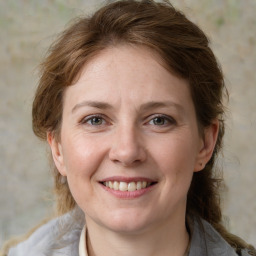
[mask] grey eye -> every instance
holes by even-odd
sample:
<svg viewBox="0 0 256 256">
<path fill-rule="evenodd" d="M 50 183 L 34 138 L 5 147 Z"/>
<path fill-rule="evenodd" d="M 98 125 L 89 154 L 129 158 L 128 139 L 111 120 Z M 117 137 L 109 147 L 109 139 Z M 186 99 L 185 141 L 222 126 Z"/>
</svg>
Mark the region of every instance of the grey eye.
<svg viewBox="0 0 256 256">
<path fill-rule="evenodd" d="M 103 119 L 100 117 L 94 117 L 90 119 L 88 121 L 86 121 L 92 125 L 102 125 L 103 123 Z"/>
<path fill-rule="evenodd" d="M 159 126 L 164 125 L 168 122 L 166 119 L 167 118 L 162 117 L 154 117 L 156 118 L 152 119 L 153 124 L 156 125 L 161 125 Z"/>
</svg>

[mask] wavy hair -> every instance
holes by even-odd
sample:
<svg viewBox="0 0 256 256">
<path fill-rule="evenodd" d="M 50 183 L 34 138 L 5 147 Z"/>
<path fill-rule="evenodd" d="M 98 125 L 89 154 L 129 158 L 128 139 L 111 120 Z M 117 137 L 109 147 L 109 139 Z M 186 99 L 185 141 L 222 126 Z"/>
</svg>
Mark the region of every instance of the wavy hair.
<svg viewBox="0 0 256 256">
<path fill-rule="evenodd" d="M 188 195 L 186 216 L 197 216 L 206 220 L 214 226 L 227 242 L 239 252 L 243 248 L 249 248 L 255 250 L 239 238 L 229 233 L 222 224 L 222 214 L 220 204 L 220 193 L 222 178 L 215 164 L 216 158 L 221 149 L 224 132 L 224 111 L 223 98 L 227 93 L 221 69 L 209 45 L 209 40 L 199 27 L 186 18 L 184 14 L 174 8 L 168 1 L 158 2 L 147 0 L 142 1 L 124 0 L 107 4 L 90 16 L 77 19 L 72 25 L 65 30 L 51 47 L 47 56 L 41 66 L 41 76 L 34 100 L 32 113 L 33 119 L 33 131 L 39 138 L 46 140 L 47 131 L 59 136 L 62 120 L 63 94 L 67 86 L 72 86 L 83 66 L 87 63 L 96 55 L 106 48 L 121 44 L 137 45 L 146 47 L 157 53 L 172 73 L 187 80 L 190 85 L 191 94 L 196 111 L 198 126 L 204 128 L 210 125 L 213 120 L 217 118 L 220 124 L 217 142 L 212 157 L 203 170 L 194 174 Z M 57 206 L 60 215 L 74 208 L 76 204 L 70 192 L 66 178 L 61 176 L 55 166 L 54 169 L 55 189 L 57 197 Z"/>
</svg>

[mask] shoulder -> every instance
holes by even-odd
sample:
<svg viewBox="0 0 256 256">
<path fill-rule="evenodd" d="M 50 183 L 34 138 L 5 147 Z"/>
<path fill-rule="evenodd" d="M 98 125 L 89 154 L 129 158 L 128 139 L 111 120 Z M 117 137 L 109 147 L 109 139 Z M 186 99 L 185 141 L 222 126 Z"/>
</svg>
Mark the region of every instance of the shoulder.
<svg viewBox="0 0 256 256">
<path fill-rule="evenodd" d="M 78 246 L 80 234 L 83 226 L 83 220 L 78 218 L 74 211 L 72 211 L 62 216 L 52 220 L 45 224 L 39 228 L 26 240 L 15 247 L 10 249 L 8 256 L 43 256 L 66 255 L 70 255 L 74 256 L 78 255 Z"/>
<path fill-rule="evenodd" d="M 255 256 L 256 254 L 256 253 L 252 252 L 249 251 L 244 249 L 245 250 L 242 250 L 240 255 L 238 256 Z"/>
<path fill-rule="evenodd" d="M 193 218 L 190 222 L 189 226 L 192 226 L 192 230 L 190 250 L 189 256 L 209 255 L 210 256 L 251 256 L 247 250 L 242 250 L 240 255 L 237 254 L 234 248 L 231 247 L 224 239 L 214 228 L 211 224 L 204 220 L 199 218 Z"/>
</svg>

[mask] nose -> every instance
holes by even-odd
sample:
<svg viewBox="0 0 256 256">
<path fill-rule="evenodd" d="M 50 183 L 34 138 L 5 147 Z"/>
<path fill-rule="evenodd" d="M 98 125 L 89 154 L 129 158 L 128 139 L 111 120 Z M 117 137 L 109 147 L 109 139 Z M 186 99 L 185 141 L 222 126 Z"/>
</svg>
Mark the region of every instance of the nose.
<svg viewBox="0 0 256 256">
<path fill-rule="evenodd" d="M 118 163 L 124 166 L 133 166 L 140 163 L 144 162 L 146 158 L 146 151 L 145 146 L 143 142 L 142 137 L 139 132 L 135 127 L 129 127 L 125 126 L 127 127 L 120 127 L 115 130 L 112 142 L 110 151 L 109 152 L 109 156 L 110 160 L 116 163 Z"/>
</svg>

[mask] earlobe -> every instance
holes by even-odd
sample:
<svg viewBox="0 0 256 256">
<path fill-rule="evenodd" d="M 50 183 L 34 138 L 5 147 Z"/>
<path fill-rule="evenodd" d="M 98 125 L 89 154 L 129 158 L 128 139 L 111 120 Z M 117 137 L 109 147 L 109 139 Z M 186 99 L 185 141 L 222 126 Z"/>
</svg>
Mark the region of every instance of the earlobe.
<svg viewBox="0 0 256 256">
<path fill-rule="evenodd" d="M 61 175 L 66 176 L 66 172 L 64 162 L 62 148 L 61 143 L 59 143 L 55 136 L 50 132 L 48 132 L 47 135 L 47 141 L 51 149 L 52 155 L 55 165 L 60 173 Z"/>
<path fill-rule="evenodd" d="M 203 170 L 208 161 L 210 160 L 214 150 L 218 136 L 219 126 L 219 122 L 216 118 L 209 126 L 204 129 L 204 135 L 203 133 L 202 143 L 200 147 L 196 163 L 194 170 L 196 172 Z"/>
</svg>

